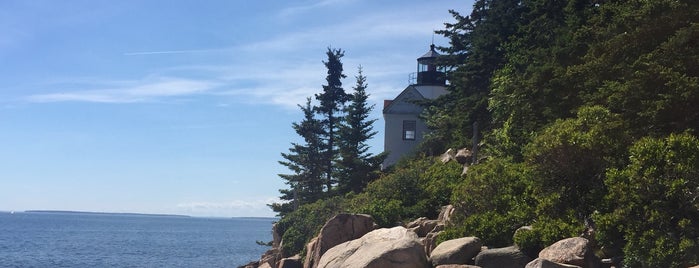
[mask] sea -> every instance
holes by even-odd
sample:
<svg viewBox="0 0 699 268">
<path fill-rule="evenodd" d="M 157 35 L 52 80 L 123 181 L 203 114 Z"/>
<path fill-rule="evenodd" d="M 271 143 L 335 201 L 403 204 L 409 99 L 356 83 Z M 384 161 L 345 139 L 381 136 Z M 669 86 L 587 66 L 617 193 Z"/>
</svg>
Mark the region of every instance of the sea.
<svg viewBox="0 0 699 268">
<path fill-rule="evenodd" d="M 267 242 L 272 240 L 271 227 L 276 218 L 206 218 L 177 216 L 56 212 L 0 212 L 0 267 L 237 267 L 258 259 L 270 247 L 257 244 L 257 241 Z"/>
</svg>

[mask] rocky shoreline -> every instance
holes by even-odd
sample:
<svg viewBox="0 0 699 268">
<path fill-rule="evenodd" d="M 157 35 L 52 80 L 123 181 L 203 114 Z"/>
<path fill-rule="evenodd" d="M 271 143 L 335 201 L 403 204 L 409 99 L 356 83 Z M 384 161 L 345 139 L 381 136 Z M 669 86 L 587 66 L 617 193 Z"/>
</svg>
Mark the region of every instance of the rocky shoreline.
<svg viewBox="0 0 699 268">
<path fill-rule="evenodd" d="M 437 245 L 436 238 L 448 222 L 454 210 L 453 206 L 445 206 L 437 219 L 420 218 L 403 226 L 388 228 L 378 228 L 371 216 L 362 214 L 339 214 L 327 221 L 317 236 L 306 245 L 305 256 L 283 256 L 280 249 L 283 242 L 280 236 L 273 227 L 273 247 L 258 260 L 238 268 L 309 268 L 364 267 L 389 268 L 393 267 L 420 268 L 487 268 L 491 267 L 506 268 L 545 268 L 568 267 L 595 268 L 620 267 L 620 259 L 598 259 L 593 253 L 592 243 L 586 237 L 573 237 L 561 240 L 536 253 L 526 253 L 517 245 L 501 248 L 490 248 L 482 243 L 478 237 L 466 237 L 445 241 Z M 525 226 L 517 231 L 526 231 L 531 228 Z"/>
</svg>

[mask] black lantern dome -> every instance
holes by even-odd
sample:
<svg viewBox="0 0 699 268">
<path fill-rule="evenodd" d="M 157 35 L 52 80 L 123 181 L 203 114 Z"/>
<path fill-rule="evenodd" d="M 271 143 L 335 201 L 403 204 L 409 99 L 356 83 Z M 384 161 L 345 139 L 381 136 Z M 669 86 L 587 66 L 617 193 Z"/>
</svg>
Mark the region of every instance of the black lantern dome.
<svg viewBox="0 0 699 268">
<path fill-rule="evenodd" d="M 437 58 L 441 56 L 440 54 L 435 51 L 435 46 L 436 45 L 432 44 L 429 51 L 417 59 L 418 64 L 417 77 L 417 85 L 437 85 L 444 86 L 446 83 L 446 79 L 445 73 L 438 68 L 436 64 Z"/>
</svg>

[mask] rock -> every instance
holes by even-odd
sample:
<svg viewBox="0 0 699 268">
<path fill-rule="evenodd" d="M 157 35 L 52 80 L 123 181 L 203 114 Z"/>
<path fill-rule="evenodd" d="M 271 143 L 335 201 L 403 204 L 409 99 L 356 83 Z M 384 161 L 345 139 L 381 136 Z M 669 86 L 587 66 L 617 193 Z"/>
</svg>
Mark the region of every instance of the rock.
<svg viewBox="0 0 699 268">
<path fill-rule="evenodd" d="M 409 268 L 426 268 L 430 267 L 428 263 L 423 249 L 423 245 L 419 242 L 418 237 L 414 232 L 399 226 L 399 227 L 379 229 L 371 232 L 358 239 L 340 244 L 327 251 L 321 258 L 318 267 L 323 268 L 352 268 L 356 267 L 371 268 L 390 268 L 394 267 Z"/>
<path fill-rule="evenodd" d="M 463 148 L 458 150 L 455 156 L 455 160 L 459 163 L 463 165 L 471 164 L 472 160 L 472 153 L 469 149 Z"/>
<path fill-rule="evenodd" d="M 538 258 L 533 261 L 529 263 L 524 267 L 527 268 L 580 268 L 580 266 L 565 264 L 556 263 L 545 259 Z"/>
<path fill-rule="evenodd" d="M 456 152 L 451 148 L 450 148 L 440 157 L 440 161 L 443 163 L 447 163 L 452 160 L 454 160 L 454 159 Z"/>
<path fill-rule="evenodd" d="M 362 214 L 338 214 L 327 221 L 325 225 L 321 229 L 318 238 L 312 250 L 312 258 L 303 265 L 307 268 L 309 267 L 316 268 L 319 261 L 324 253 L 331 248 L 342 243 L 359 238 L 371 231 L 375 229 L 376 224 L 371 216 Z"/>
<path fill-rule="evenodd" d="M 264 263 L 262 264 L 257 268 L 274 268 L 268 263 Z"/>
<path fill-rule="evenodd" d="M 406 228 L 413 230 L 419 237 L 426 237 L 428 233 L 432 232 L 435 228 L 440 222 L 437 220 L 429 220 L 429 219 L 425 217 L 421 217 L 407 224 Z"/>
<path fill-rule="evenodd" d="M 437 220 L 442 223 L 446 224 L 446 223 L 450 222 L 452 216 L 455 210 L 454 206 L 452 205 L 447 205 L 442 207 L 439 215 Z"/>
<path fill-rule="evenodd" d="M 448 264 L 444 265 L 440 265 L 435 267 L 436 268 L 480 268 L 482 267 L 472 265 L 458 264 Z"/>
<path fill-rule="evenodd" d="M 313 250 L 316 246 L 318 238 L 319 237 L 315 237 L 310 240 L 308 244 L 306 244 L 306 255 L 304 259 L 303 266 L 305 268 L 311 267 L 313 264 L 313 254 L 314 254 Z"/>
<path fill-rule="evenodd" d="M 279 264 L 277 268 L 302 268 L 303 266 L 300 255 L 295 255 L 295 256 L 287 258 L 282 259 Z"/>
<path fill-rule="evenodd" d="M 532 259 L 525 254 L 515 246 L 511 246 L 511 247 L 488 249 L 481 251 L 475 258 L 475 265 L 485 268 L 521 268 L 526 266 Z"/>
<path fill-rule="evenodd" d="M 261 267 L 265 264 L 268 264 L 270 268 L 271 267 L 275 267 L 277 263 L 281 260 L 281 251 L 277 248 L 272 248 L 263 254 L 259 262 L 260 267 Z"/>
<path fill-rule="evenodd" d="M 278 227 L 278 223 L 274 223 L 272 227 L 272 234 L 273 236 L 272 247 L 277 248 L 281 247 L 283 233 L 280 233 Z"/>
<path fill-rule="evenodd" d="M 249 263 L 241 266 L 236 267 L 238 268 L 257 268 L 259 266 L 259 262 L 257 261 L 253 261 Z"/>
<path fill-rule="evenodd" d="M 561 240 L 543 249 L 539 254 L 539 258 L 558 263 L 576 265 L 585 268 L 595 268 L 599 267 L 599 261 L 590 247 L 589 240 L 579 237 L 574 237 Z"/>
<path fill-rule="evenodd" d="M 437 236 L 441 233 L 441 229 L 440 231 L 428 233 L 426 237 L 422 238 L 421 239 L 422 244 L 424 245 L 424 249 L 427 256 L 429 256 L 437 245 L 436 244 Z"/>
<path fill-rule="evenodd" d="M 445 241 L 438 245 L 431 253 L 430 257 L 431 263 L 435 266 L 446 264 L 469 264 L 474 256 L 476 256 L 481 249 L 482 243 L 480 239 L 476 237 L 465 237 L 462 238 Z"/>
</svg>

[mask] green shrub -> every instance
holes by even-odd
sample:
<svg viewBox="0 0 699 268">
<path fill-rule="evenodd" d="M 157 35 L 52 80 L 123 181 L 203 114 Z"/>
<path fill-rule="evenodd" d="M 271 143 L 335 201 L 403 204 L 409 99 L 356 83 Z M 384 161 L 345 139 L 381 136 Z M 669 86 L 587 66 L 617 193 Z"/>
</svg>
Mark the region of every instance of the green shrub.
<svg viewBox="0 0 699 268">
<path fill-rule="evenodd" d="M 370 183 L 364 192 L 353 197 L 349 202 L 349 211 L 356 213 L 363 213 L 372 215 L 378 224 L 383 227 L 391 227 L 418 217 L 436 218 L 440 207 L 449 203 L 449 197 L 454 186 L 460 180 L 461 166 L 455 163 L 444 164 L 431 157 L 422 157 L 398 165 L 393 172 Z"/>
<path fill-rule="evenodd" d="M 445 233 L 439 237 L 439 241 L 466 236 L 476 236 L 482 239 L 484 243 L 490 246 L 506 246 L 512 244 L 512 235 L 517 228 L 531 223 L 534 218 L 533 210 L 534 202 L 530 192 L 528 183 L 531 179 L 531 171 L 526 165 L 513 163 L 507 160 L 499 159 L 491 159 L 480 164 L 472 166 L 469 170 L 465 179 L 457 186 L 452 195 L 452 201 L 457 211 Z"/>
<path fill-rule="evenodd" d="M 324 224 L 332 217 L 337 214 L 345 211 L 345 200 L 339 196 L 300 206 L 298 209 L 287 214 L 277 223 L 277 227 L 282 236 L 284 242 L 282 246 L 282 252 L 284 256 L 292 256 L 302 251 L 306 243 L 316 236 Z"/>
<path fill-rule="evenodd" d="M 604 176 L 607 168 L 621 166 L 624 162 L 624 157 L 629 141 L 622 123 L 618 116 L 599 106 L 581 108 L 574 119 L 558 120 L 550 126 L 542 130 L 536 137 L 525 149 L 525 160 L 536 172 L 533 182 L 533 192 L 538 202 L 537 215 L 546 215 L 553 218 L 562 217 L 572 210 L 576 215 L 577 220 L 582 221 L 589 217 L 594 211 L 602 208 L 602 201 L 606 191 L 604 183 Z"/>
<path fill-rule="evenodd" d="M 358 213 L 371 215 L 379 226 L 384 227 L 392 227 L 397 225 L 402 220 L 402 207 L 399 200 L 377 199 L 370 198 L 366 195 L 359 195 L 351 201 L 352 208 L 350 211 L 354 213 Z"/>
<path fill-rule="evenodd" d="M 622 169 L 610 169 L 607 173 L 606 184 L 610 193 L 605 197 L 615 207 L 611 212 L 598 215 L 597 221 L 602 231 L 598 236 L 600 242 L 609 247 L 620 247 L 619 241 L 625 242 L 623 248 L 625 265 L 632 267 L 685 267 L 699 263 L 699 179 L 699 139 L 689 134 L 673 135 L 663 139 L 644 138 L 634 144 L 630 151 L 630 164 Z"/>
<path fill-rule="evenodd" d="M 533 259 L 537 258 L 539 253 L 543 248 L 541 240 L 539 235 L 532 229 L 518 229 L 513 236 L 514 244 L 527 255 Z"/>
</svg>

